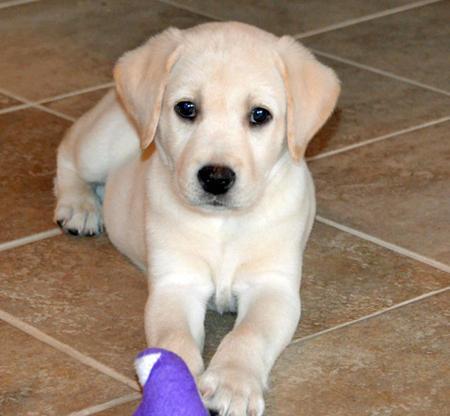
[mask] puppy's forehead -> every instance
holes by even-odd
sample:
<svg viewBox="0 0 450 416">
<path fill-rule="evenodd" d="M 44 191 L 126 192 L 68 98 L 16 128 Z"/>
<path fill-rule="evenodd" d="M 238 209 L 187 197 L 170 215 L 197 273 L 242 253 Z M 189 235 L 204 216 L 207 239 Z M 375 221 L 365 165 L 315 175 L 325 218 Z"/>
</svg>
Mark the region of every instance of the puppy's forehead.
<svg viewBox="0 0 450 416">
<path fill-rule="evenodd" d="M 193 94 L 200 95 L 207 88 L 214 89 L 218 92 L 222 90 L 230 92 L 234 89 L 243 93 L 251 91 L 253 96 L 264 95 L 274 95 L 279 96 L 283 86 L 282 78 L 276 63 L 276 53 L 273 46 L 258 39 L 245 39 L 238 43 L 233 39 L 228 39 L 225 35 L 217 39 L 213 35 L 210 39 L 202 37 L 195 42 L 193 40 L 182 46 L 182 52 L 170 75 L 169 94 L 174 93 L 189 96 Z"/>
</svg>

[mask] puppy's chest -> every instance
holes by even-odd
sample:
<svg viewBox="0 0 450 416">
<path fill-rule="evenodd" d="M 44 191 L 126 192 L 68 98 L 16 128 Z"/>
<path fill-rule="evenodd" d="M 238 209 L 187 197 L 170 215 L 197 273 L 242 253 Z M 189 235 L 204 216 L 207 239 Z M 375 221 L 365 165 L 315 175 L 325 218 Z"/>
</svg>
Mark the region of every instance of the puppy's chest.
<svg viewBox="0 0 450 416">
<path fill-rule="evenodd" d="M 233 250 L 223 250 L 220 257 L 216 258 L 214 263 L 210 263 L 212 275 L 212 280 L 214 284 L 214 293 L 209 302 L 209 307 L 221 313 L 228 311 L 235 312 L 237 308 L 236 289 L 236 272 L 239 265 L 239 261 L 233 253 Z"/>
<path fill-rule="evenodd" d="M 243 229 L 225 227 L 211 237 L 209 247 L 203 252 L 207 255 L 205 257 L 211 271 L 211 278 L 214 285 L 214 293 L 210 300 L 209 305 L 210 308 L 216 310 L 220 313 L 228 311 L 236 311 L 237 307 L 237 294 L 244 288 L 245 284 L 241 278 L 242 265 L 249 261 L 252 256 L 252 252 L 248 250 L 250 234 Z"/>
</svg>

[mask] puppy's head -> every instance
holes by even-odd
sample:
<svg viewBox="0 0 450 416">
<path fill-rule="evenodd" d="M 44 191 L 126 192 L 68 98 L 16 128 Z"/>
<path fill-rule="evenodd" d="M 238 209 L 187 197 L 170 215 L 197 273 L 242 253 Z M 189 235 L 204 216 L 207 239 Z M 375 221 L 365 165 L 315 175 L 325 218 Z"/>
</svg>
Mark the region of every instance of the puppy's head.
<svg viewBox="0 0 450 416">
<path fill-rule="evenodd" d="M 135 121 L 140 132 L 142 147 L 146 147 L 155 139 L 159 156 L 172 174 L 174 188 L 182 199 L 190 205 L 209 210 L 244 209 L 254 204 L 263 193 L 271 175 L 285 152 L 289 151 L 294 162 L 301 161 L 308 143 L 332 112 L 339 93 L 339 83 L 333 71 L 317 61 L 313 55 L 291 37 L 279 38 L 247 24 L 232 23 L 208 23 L 184 31 L 170 29 L 150 39 L 146 44 L 124 55 L 117 64 L 114 73 L 118 92 L 127 110 Z"/>
</svg>

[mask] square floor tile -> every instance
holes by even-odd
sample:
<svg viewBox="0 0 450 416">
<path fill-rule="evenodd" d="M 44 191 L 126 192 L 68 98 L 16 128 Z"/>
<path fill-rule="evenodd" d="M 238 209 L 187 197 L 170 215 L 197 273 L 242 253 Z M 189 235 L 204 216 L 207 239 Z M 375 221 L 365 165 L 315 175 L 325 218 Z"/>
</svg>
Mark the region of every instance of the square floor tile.
<svg viewBox="0 0 450 416">
<path fill-rule="evenodd" d="M 325 217 L 409 249 L 450 265 L 450 248 L 449 244 L 450 226 L 450 206 L 449 202 L 450 188 L 450 150 L 448 138 L 450 123 L 448 122 L 362 147 L 354 150 L 311 162 L 310 166 L 315 180 L 319 214 Z"/>
<path fill-rule="evenodd" d="M 331 118 L 309 144 L 307 152 L 307 156 L 311 157 L 321 153 L 334 150 L 380 136 L 444 117 L 450 115 L 450 97 L 418 87 L 332 60 L 318 56 L 318 59 L 335 70 L 342 84 L 342 92 L 338 102 L 337 108 Z"/>
<path fill-rule="evenodd" d="M 0 336 L 2 345 L 0 357 L 0 414 L 4 416 L 20 415 L 47 416 L 58 416 L 65 415 L 92 405 L 101 403 L 131 392 L 128 387 L 52 348 L 1 321 L 0 322 Z"/>
<path fill-rule="evenodd" d="M 152 35 L 170 26 L 184 28 L 206 21 L 205 18 L 157 1 L 147 0 L 138 0 L 131 2 L 112 0 L 92 1 L 86 0 L 70 1 L 48 0 L 0 10 L 0 48 L 2 55 L 0 62 L 0 86 L 26 98 L 36 100 L 111 81 L 113 64 L 122 53 L 136 47 Z"/>
<path fill-rule="evenodd" d="M 338 30 L 304 39 L 305 45 L 327 52 L 400 75 L 450 92 L 450 55 L 448 46 L 450 35 L 450 1 L 441 1 L 437 3 L 362 23 Z"/>
<path fill-rule="evenodd" d="M 450 382 L 449 361 L 448 327 L 450 300 L 449 291 L 362 322 L 302 343 L 293 344 L 287 348 L 275 366 L 271 379 L 271 386 L 267 399 L 267 416 L 329 416 L 394 415 L 425 416 L 441 416 L 447 413 L 450 403 L 448 388 Z"/>
<path fill-rule="evenodd" d="M 106 237 L 80 238 L 65 236 L 59 236 L 0 253 L 0 302 L 3 309 L 50 335 L 128 376 L 134 378 L 133 364 L 135 355 L 145 347 L 143 316 L 145 303 L 147 296 L 147 285 L 145 276 L 130 263 L 111 245 Z"/>
<path fill-rule="evenodd" d="M 0 174 L 1 185 L 0 190 L 0 243 L 6 241 L 22 237 L 54 227 L 52 222 L 54 202 L 53 187 L 53 179 L 56 168 L 56 149 L 66 129 L 70 126 L 70 122 L 42 111 L 31 109 L 26 109 L 0 115 L 0 133 L 1 137 L 0 154 L 0 164 L 2 168 Z"/>
<path fill-rule="evenodd" d="M 237 20 L 255 25 L 278 34 L 296 34 L 311 30 L 316 30 L 334 24 L 405 4 L 409 3 L 409 0 L 384 0 L 373 2 L 368 1 L 348 0 L 321 2 L 310 0 L 280 0 L 276 1 L 266 0 L 255 0 L 245 1 L 231 0 L 219 1 L 197 0 L 171 0 L 171 4 L 178 4 L 183 7 L 188 7 L 192 10 L 223 20 Z"/>
</svg>

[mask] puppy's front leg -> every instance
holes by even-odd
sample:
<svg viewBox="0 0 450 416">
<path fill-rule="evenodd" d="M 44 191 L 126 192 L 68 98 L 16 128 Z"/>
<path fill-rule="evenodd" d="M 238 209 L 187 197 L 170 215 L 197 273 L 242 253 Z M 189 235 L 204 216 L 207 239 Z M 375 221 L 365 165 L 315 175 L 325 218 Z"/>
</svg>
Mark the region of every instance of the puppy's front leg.
<svg viewBox="0 0 450 416">
<path fill-rule="evenodd" d="M 221 415 L 246 416 L 244 415 L 258 416 L 262 415 L 264 411 L 263 391 L 266 386 L 269 373 L 277 357 L 290 341 L 297 326 L 300 315 L 300 299 L 298 295 L 298 287 L 294 284 L 278 284 L 280 276 L 273 276 L 268 280 L 276 283 L 250 287 L 239 294 L 239 308 L 237 320 L 234 329 L 225 337 L 211 361 L 210 365 L 200 380 L 200 389 L 210 408 L 219 411 Z"/>
<path fill-rule="evenodd" d="M 156 284 L 150 288 L 150 294 L 146 305 L 145 318 L 145 329 L 148 346 L 164 348 L 174 352 L 183 358 L 194 376 L 200 375 L 204 368 L 201 352 L 203 348 L 204 336 L 204 320 L 209 291 L 204 288 L 193 285 L 167 284 Z"/>
</svg>

